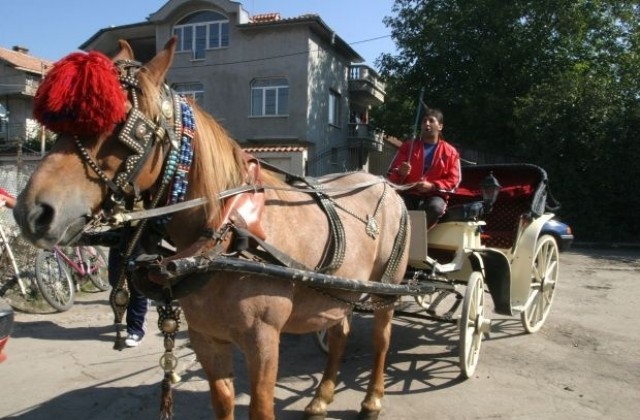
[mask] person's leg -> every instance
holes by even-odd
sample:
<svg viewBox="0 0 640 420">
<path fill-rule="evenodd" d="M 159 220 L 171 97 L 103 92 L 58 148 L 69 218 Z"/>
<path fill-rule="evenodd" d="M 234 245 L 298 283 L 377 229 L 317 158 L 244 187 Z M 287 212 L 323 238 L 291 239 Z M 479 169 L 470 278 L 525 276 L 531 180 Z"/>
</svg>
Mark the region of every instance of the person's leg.
<svg viewBox="0 0 640 420">
<path fill-rule="evenodd" d="M 400 194 L 403 199 L 408 210 L 421 210 L 421 204 L 422 198 L 418 196 L 407 194 Z"/>
<path fill-rule="evenodd" d="M 117 247 L 109 248 L 108 261 L 108 279 L 110 284 L 112 288 L 116 287 L 119 280 L 119 276 L 120 264 L 121 258 L 119 249 Z"/>
<path fill-rule="evenodd" d="M 438 196 L 433 196 L 424 199 L 422 205 L 427 215 L 427 223 L 429 227 L 435 225 L 439 219 L 444 213 L 446 209 L 446 201 L 442 198 Z"/>
<path fill-rule="evenodd" d="M 148 308 L 148 299 L 141 293 L 128 281 L 129 295 L 129 302 L 127 308 L 126 315 L 127 333 L 129 337 L 133 335 L 138 336 L 138 340 L 133 340 L 134 342 L 127 341 L 127 345 L 131 346 L 131 344 L 135 345 L 134 341 L 140 341 L 145 333 L 145 321 Z M 121 251 L 119 247 L 112 247 L 109 252 L 109 260 L 108 264 L 109 270 L 109 281 L 112 287 L 117 287 L 122 261 Z"/>
<path fill-rule="evenodd" d="M 137 335 L 141 339 L 144 337 L 146 328 L 145 325 L 146 316 L 148 308 L 148 298 L 138 291 L 135 286 L 130 283 L 129 285 L 130 297 L 126 315 L 127 331 L 128 335 Z"/>
</svg>

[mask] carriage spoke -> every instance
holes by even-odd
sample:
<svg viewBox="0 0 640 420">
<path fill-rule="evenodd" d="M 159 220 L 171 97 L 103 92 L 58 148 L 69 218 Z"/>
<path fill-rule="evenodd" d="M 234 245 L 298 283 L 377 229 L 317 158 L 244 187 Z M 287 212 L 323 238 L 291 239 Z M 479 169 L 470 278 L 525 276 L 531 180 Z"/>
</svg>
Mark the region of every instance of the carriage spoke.
<svg viewBox="0 0 640 420">
<path fill-rule="evenodd" d="M 549 313 L 555 291 L 559 270 L 558 248 L 554 238 L 544 234 L 539 240 L 534 257 L 534 262 L 532 266 L 532 276 L 531 281 L 530 294 L 525 305 L 521 318 L 526 331 L 531 333 L 539 330 L 544 323 Z"/>
<path fill-rule="evenodd" d="M 484 284 L 482 274 L 478 272 L 474 272 L 470 277 L 464 299 L 460 321 L 460 363 L 463 377 L 469 378 L 474 374 L 479 358 L 482 336 L 489 331 L 490 321 L 484 317 Z"/>
</svg>

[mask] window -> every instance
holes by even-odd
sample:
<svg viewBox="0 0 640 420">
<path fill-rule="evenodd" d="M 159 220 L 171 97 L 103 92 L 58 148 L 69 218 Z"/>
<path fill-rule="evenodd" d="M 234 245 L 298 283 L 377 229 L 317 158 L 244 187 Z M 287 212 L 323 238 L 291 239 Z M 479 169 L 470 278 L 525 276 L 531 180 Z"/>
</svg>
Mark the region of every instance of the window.
<svg viewBox="0 0 640 420">
<path fill-rule="evenodd" d="M 205 49 L 211 49 L 227 47 L 229 44 L 229 22 L 228 18 L 219 13 L 211 11 L 203 11 L 189 15 L 178 22 L 174 27 L 173 33 L 177 36 L 178 41 L 176 50 L 179 52 L 192 51 L 194 59 L 205 59 Z"/>
<path fill-rule="evenodd" d="M 180 94 L 186 98 L 188 98 L 202 106 L 204 99 L 204 89 L 202 84 L 197 82 L 189 83 L 177 84 L 173 87 L 176 92 Z"/>
<path fill-rule="evenodd" d="M 251 116 L 257 116 L 288 115 L 288 104 L 289 92 L 288 81 L 283 78 L 276 78 L 274 79 L 264 79 L 254 80 L 251 84 Z"/>
<path fill-rule="evenodd" d="M 341 98 L 340 94 L 332 90 L 331 90 L 329 94 L 329 102 L 328 123 L 336 126 L 340 125 L 340 106 Z"/>
</svg>

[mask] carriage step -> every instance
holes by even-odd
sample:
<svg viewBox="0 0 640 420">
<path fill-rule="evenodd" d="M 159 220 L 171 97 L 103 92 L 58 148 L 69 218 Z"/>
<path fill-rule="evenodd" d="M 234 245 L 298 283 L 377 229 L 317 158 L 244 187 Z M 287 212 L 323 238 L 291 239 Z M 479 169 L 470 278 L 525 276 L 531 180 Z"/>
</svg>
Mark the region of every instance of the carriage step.
<svg viewBox="0 0 640 420">
<path fill-rule="evenodd" d="M 438 274 L 442 274 L 449 273 L 456 270 L 457 268 L 456 264 L 454 263 L 441 264 L 436 262 L 433 268 L 437 275 Z"/>
</svg>

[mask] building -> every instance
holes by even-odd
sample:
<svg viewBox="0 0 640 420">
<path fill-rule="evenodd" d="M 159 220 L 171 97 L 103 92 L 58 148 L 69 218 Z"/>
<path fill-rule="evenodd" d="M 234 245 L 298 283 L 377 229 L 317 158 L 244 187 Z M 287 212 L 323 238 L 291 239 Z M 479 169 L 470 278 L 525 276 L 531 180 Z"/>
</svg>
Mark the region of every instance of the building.
<svg viewBox="0 0 640 420">
<path fill-rule="evenodd" d="M 51 67 L 52 62 L 35 57 L 29 54 L 28 49 L 15 45 L 11 50 L 0 47 L 0 149 L 15 148 L 15 144 L 22 144 L 29 141 L 38 142 L 44 134 L 40 129 L 40 125 L 32 117 L 33 103 L 36 91 L 46 71 Z"/>
<path fill-rule="evenodd" d="M 143 22 L 101 29 L 79 47 L 83 50 L 98 50 L 110 55 L 116 54 L 119 38 L 128 41 L 139 61 L 146 62 L 174 35 L 178 40 L 177 52 L 167 78 L 175 90 L 194 99 L 220 122 L 239 143 L 255 155 L 292 172 L 313 175 L 357 169 L 368 169 L 371 154 L 382 149 L 382 135 L 368 124 L 369 109 L 384 101 L 384 87 L 375 71 L 362 63 L 363 58 L 332 30 L 318 15 L 312 14 L 283 19 L 277 12 L 251 16 L 239 2 L 224 0 L 170 0 Z"/>
</svg>

